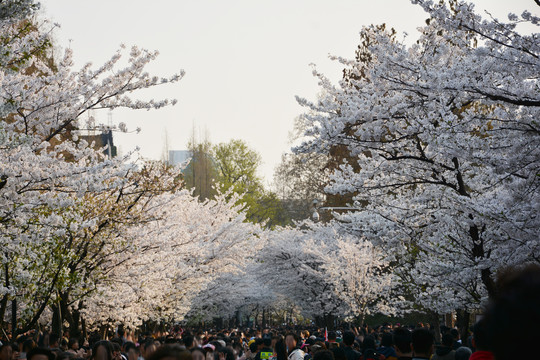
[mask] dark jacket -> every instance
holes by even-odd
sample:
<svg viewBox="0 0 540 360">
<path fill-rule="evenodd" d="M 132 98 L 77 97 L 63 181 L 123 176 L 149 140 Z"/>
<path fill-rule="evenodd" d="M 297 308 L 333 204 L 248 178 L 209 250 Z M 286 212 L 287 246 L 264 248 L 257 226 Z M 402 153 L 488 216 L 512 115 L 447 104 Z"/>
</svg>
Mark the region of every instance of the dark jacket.
<svg viewBox="0 0 540 360">
<path fill-rule="evenodd" d="M 455 356 L 455 350 L 454 350 L 450 347 L 445 346 L 441 346 L 436 349 L 434 356 L 433 354 L 432 359 L 433 360 L 454 360 Z"/>
<path fill-rule="evenodd" d="M 359 360 L 361 356 L 361 353 L 355 350 L 350 346 L 344 346 L 343 349 L 345 353 L 347 360 Z"/>
</svg>

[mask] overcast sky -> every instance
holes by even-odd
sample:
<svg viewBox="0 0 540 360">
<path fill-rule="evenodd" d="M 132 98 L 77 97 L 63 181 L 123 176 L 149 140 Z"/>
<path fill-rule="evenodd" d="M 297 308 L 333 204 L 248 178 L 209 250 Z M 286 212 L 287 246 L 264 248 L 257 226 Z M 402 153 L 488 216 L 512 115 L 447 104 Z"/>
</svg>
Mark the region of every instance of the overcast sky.
<svg viewBox="0 0 540 360">
<path fill-rule="evenodd" d="M 121 44 L 160 51 L 160 57 L 148 68 L 151 74 L 166 76 L 184 69 L 187 75 L 180 82 L 144 94 L 143 98 L 175 98 L 179 101 L 176 106 L 154 111 L 112 111 L 112 118 L 115 123 L 126 122 L 131 129 L 142 127 L 140 134 L 116 134 L 114 140 L 124 154 L 138 146 L 143 157 L 161 159 L 167 131 L 170 149 L 185 149 L 193 127 L 202 133 L 207 132 L 212 143 L 226 142 L 233 138 L 242 139 L 262 155 L 263 163 L 260 173 L 268 184 L 272 181 L 274 168 L 280 161 L 282 153 L 289 151 L 288 136 L 294 120 L 304 110 L 296 103 L 295 95 L 314 100 L 318 91 L 317 81 L 311 74 L 311 63 L 333 80 L 338 80 L 342 69 L 340 65 L 327 59 L 329 54 L 352 58 L 359 41 L 358 34 L 363 25 L 385 23 L 399 32 L 408 32 L 408 40 L 416 37 L 416 29 L 428 17 L 421 9 L 405 0 L 155 0 L 41 0 L 44 16 L 62 25 L 55 35 L 59 48 L 72 47 L 77 68 L 88 61 L 98 66 L 112 56 Z M 520 14 L 525 8 L 538 15 L 538 9 L 533 0 L 475 0 L 476 8 L 481 11 L 488 10 L 495 16 L 504 19 L 509 11 Z M 107 112 L 96 114 L 104 124 L 108 121 Z"/>
</svg>

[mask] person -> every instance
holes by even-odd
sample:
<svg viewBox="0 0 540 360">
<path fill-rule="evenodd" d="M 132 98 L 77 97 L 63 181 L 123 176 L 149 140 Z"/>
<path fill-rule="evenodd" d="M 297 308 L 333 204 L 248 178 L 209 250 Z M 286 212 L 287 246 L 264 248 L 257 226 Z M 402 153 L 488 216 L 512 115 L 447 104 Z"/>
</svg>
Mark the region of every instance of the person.
<svg viewBox="0 0 540 360">
<path fill-rule="evenodd" d="M 234 352 L 229 347 L 223 346 L 217 350 L 219 360 L 235 360 Z"/>
<path fill-rule="evenodd" d="M 127 360 L 127 356 L 126 358 L 122 353 L 122 350 L 121 345 L 117 342 L 116 341 L 114 342 L 111 341 L 111 343 L 113 347 L 113 359 L 116 360 Z M 119 338 L 115 338 L 118 340 L 121 342 L 121 339 Z"/>
<path fill-rule="evenodd" d="M 38 347 L 45 348 L 49 348 L 49 341 L 50 335 L 48 331 L 46 330 L 45 330 L 42 332 L 40 331 L 38 339 L 38 344 L 37 342 Z"/>
<path fill-rule="evenodd" d="M 469 360 L 493 360 L 494 358 L 493 353 L 488 350 L 489 342 L 487 335 L 488 329 L 486 329 L 486 322 L 485 318 L 481 318 L 473 327 L 473 334 L 472 343 L 476 351 L 473 352 Z"/>
<path fill-rule="evenodd" d="M 461 346 L 463 347 L 459 347 L 455 352 L 455 360 L 469 360 L 470 357 L 472 353 L 471 349 L 465 346 Z"/>
<path fill-rule="evenodd" d="M 272 338 L 270 334 L 263 334 L 263 338 L 261 340 L 261 344 L 262 344 L 259 349 L 259 350 L 255 356 L 255 360 L 267 360 L 271 358 L 273 354 L 273 350 L 271 346 L 272 340 Z"/>
<path fill-rule="evenodd" d="M 92 348 L 92 359 L 95 360 L 113 360 L 113 348 L 112 344 L 108 341 L 104 340 L 102 340 L 95 343 Z"/>
<path fill-rule="evenodd" d="M 29 360 L 55 360 L 55 356 L 53 352 L 50 350 L 46 348 L 34 347 L 33 349 L 29 350 L 27 354 L 26 355 L 26 359 Z"/>
<path fill-rule="evenodd" d="M 376 348 L 376 343 L 374 338 L 370 335 L 369 335 L 364 338 L 364 340 L 362 343 L 362 353 L 361 360 L 375 359 L 379 359 L 381 358 L 380 354 L 377 353 Z"/>
<path fill-rule="evenodd" d="M 456 349 L 462 346 L 462 342 L 460 338 L 460 334 L 458 330 L 459 329 L 453 328 L 449 330 L 449 332 L 453 338 L 453 345 L 452 345 L 454 350 L 458 350 Z"/>
<path fill-rule="evenodd" d="M 347 358 L 344 350 L 343 347 L 334 347 L 329 350 L 333 353 L 335 360 L 347 360 Z"/>
<path fill-rule="evenodd" d="M 202 348 L 195 347 L 190 349 L 192 356 L 192 360 L 205 360 L 206 358 L 204 350 L 202 350 Z"/>
<path fill-rule="evenodd" d="M 122 346 L 128 341 L 125 335 L 125 329 L 123 327 L 119 327 L 117 331 L 118 337 L 119 338 L 121 339 L 121 343 L 120 345 Z"/>
<path fill-rule="evenodd" d="M 335 360 L 333 352 L 330 350 L 319 350 L 313 354 L 313 360 Z"/>
<path fill-rule="evenodd" d="M 403 327 L 399 327 L 394 330 L 393 335 L 393 342 L 396 353 L 398 360 L 412 360 L 412 347 L 411 340 L 412 342 L 411 331 Z"/>
<path fill-rule="evenodd" d="M 12 349 L 12 355 L 11 360 L 20 360 L 19 353 L 20 355 L 19 348 L 16 344 L 13 344 L 11 345 Z"/>
<path fill-rule="evenodd" d="M 500 275 L 497 282 L 497 291 L 491 302 L 486 309 L 485 316 L 487 335 L 489 342 L 489 348 L 493 353 L 495 360 L 529 359 L 535 352 L 533 348 L 540 338 L 540 265 L 532 264 L 524 267 L 510 269 Z"/>
<path fill-rule="evenodd" d="M 49 336 L 49 347 L 51 351 L 56 352 L 60 352 L 59 343 L 60 335 L 56 333 L 51 333 Z"/>
<path fill-rule="evenodd" d="M 215 358 L 214 354 L 216 347 L 210 343 L 205 345 L 202 348 L 205 353 L 206 357 L 206 360 L 214 360 Z M 249 350 L 246 354 L 246 359 L 251 360 L 251 358 Z"/>
<path fill-rule="evenodd" d="M 430 331 L 426 328 L 422 327 L 423 328 L 416 328 L 413 332 L 411 338 L 412 342 L 413 360 L 430 359 L 431 355 L 433 351 L 433 336 Z"/>
<path fill-rule="evenodd" d="M 189 333 L 185 333 L 182 335 L 182 339 L 186 349 L 190 350 L 195 347 L 196 347 L 195 339 L 194 336 Z"/>
<path fill-rule="evenodd" d="M 304 344 L 307 339 L 309 339 L 310 335 L 310 332 L 307 330 L 302 330 L 300 333 L 300 339 L 302 344 Z"/>
<path fill-rule="evenodd" d="M 19 353 L 19 358 L 22 359 L 26 359 L 26 355 L 29 351 L 37 346 L 37 345 L 33 339 L 31 338 L 27 338 L 23 340 L 20 355 Z"/>
<path fill-rule="evenodd" d="M 393 347 L 393 338 L 391 333 L 387 332 L 386 332 L 382 334 L 381 339 L 380 347 L 376 349 L 378 353 L 383 355 L 387 360 L 397 360 L 397 355 L 394 348 Z"/>
<path fill-rule="evenodd" d="M 0 346 L 0 360 L 11 360 L 13 351 L 12 349 L 12 345 L 10 343 L 6 342 L 1 345 Z"/>
<path fill-rule="evenodd" d="M 337 343 L 337 336 L 336 332 L 333 331 L 329 331 L 331 332 L 328 332 L 328 341 L 326 345 L 328 349 L 332 349 L 339 346 L 339 343 Z"/>
<path fill-rule="evenodd" d="M 150 354 L 147 360 L 192 360 L 192 353 L 188 350 L 177 345 L 165 345 L 158 348 Z"/>
<path fill-rule="evenodd" d="M 442 335 L 442 345 L 437 347 L 433 356 L 431 360 L 454 360 L 455 356 L 455 351 L 453 348 L 454 339 L 453 335 L 448 332 Z"/>
<path fill-rule="evenodd" d="M 129 341 L 124 344 L 124 349 L 125 353 L 127 356 L 128 360 L 137 360 L 139 356 L 139 351 L 134 342 Z"/>
<path fill-rule="evenodd" d="M 257 351 L 257 347 L 254 339 L 248 342 L 245 348 L 244 359 L 249 360 L 253 360 L 255 356 Z M 212 344 L 207 344 L 203 346 L 203 349 L 205 349 L 205 351 L 210 351 L 205 348 L 206 347 Z"/>
<path fill-rule="evenodd" d="M 70 352 L 76 355 L 79 349 L 79 342 L 77 338 L 70 338 L 68 342 L 68 352 Z"/>
<path fill-rule="evenodd" d="M 141 357 L 144 359 L 148 359 L 152 353 L 156 350 L 159 345 L 159 342 L 157 345 L 153 338 L 147 338 L 144 342 L 140 347 Z"/>
<path fill-rule="evenodd" d="M 304 351 L 302 351 L 299 347 L 299 338 L 297 334 L 293 333 L 288 333 L 285 337 L 285 344 L 287 349 L 288 359 L 289 360 L 303 360 L 305 355 Z"/>
<path fill-rule="evenodd" d="M 355 336 L 353 332 L 351 331 L 345 331 L 343 335 L 343 345 L 344 343 L 343 349 L 345 353 L 347 360 L 359 360 L 361 356 L 361 353 L 353 349 L 353 345 L 355 340 Z"/>
<path fill-rule="evenodd" d="M 276 354 L 275 359 L 276 360 L 287 360 L 287 351 L 284 339 L 280 339 L 275 343 L 274 348 L 274 353 Z"/>
<path fill-rule="evenodd" d="M 68 342 L 65 338 L 61 338 L 60 340 L 59 338 L 59 348 L 62 352 L 66 352 L 68 349 Z"/>
</svg>

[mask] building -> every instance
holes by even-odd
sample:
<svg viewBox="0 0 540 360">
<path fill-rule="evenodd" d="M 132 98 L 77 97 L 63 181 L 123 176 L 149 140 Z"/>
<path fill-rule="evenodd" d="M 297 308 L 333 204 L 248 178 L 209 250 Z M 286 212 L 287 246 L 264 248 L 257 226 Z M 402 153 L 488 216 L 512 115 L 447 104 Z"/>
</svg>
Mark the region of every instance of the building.
<svg viewBox="0 0 540 360">
<path fill-rule="evenodd" d="M 188 150 L 169 150 L 168 153 L 168 162 L 169 164 L 174 166 L 179 165 L 187 165 L 192 156 L 191 152 Z"/>
<path fill-rule="evenodd" d="M 102 149 L 104 154 L 108 159 L 112 159 L 112 158 L 117 156 L 117 149 L 114 145 L 112 131 L 108 130 L 109 131 L 104 131 L 100 134 L 96 135 L 80 135 L 79 138 L 88 142 L 95 150 Z"/>
</svg>

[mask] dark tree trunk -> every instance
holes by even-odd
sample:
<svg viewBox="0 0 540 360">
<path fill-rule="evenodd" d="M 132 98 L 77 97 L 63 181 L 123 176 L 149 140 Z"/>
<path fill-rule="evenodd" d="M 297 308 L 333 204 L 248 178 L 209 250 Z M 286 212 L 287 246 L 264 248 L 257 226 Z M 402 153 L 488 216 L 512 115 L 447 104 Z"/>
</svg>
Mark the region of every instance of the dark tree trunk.
<svg viewBox="0 0 540 360">
<path fill-rule="evenodd" d="M 13 298 L 12 303 L 12 339 L 14 342 L 17 337 L 17 332 L 18 328 L 17 323 L 17 300 Z"/>
<path fill-rule="evenodd" d="M 223 328 L 223 317 L 218 317 L 220 318 L 214 318 L 214 320 L 213 321 L 216 327 L 216 328 L 221 329 Z"/>
<path fill-rule="evenodd" d="M 459 309 L 458 311 L 457 309 L 457 324 L 462 342 L 465 346 L 468 336 L 469 332 L 470 320 L 470 314 L 468 311 Z"/>
<path fill-rule="evenodd" d="M 0 301 L 0 328 L 5 328 L 4 317 L 6 312 L 8 300 L 8 298 L 7 294 L 5 295 L 4 295 Z"/>
<path fill-rule="evenodd" d="M 60 308 L 56 305 L 52 305 L 51 307 L 53 312 L 52 321 L 52 333 L 57 334 L 61 336 L 63 332 L 62 325 L 63 321 L 61 312 Z"/>
<path fill-rule="evenodd" d="M 436 313 L 430 313 L 430 322 L 433 327 L 434 335 L 436 344 L 441 342 L 440 317 L 440 315 Z"/>
<path fill-rule="evenodd" d="M 4 317 L 6 312 L 8 301 L 8 294 L 4 295 L 1 301 L 0 302 L 0 328 L 4 329 Z M 9 273 L 9 268 L 7 263 L 6 263 L 4 268 L 5 274 L 5 288 L 9 288 L 10 284 Z"/>
<path fill-rule="evenodd" d="M 450 328 L 454 327 L 453 314 L 451 313 L 447 314 L 445 314 L 445 325 Z"/>
<path fill-rule="evenodd" d="M 241 326 L 241 315 L 239 310 L 238 309 L 235 313 L 235 327 L 238 328 Z"/>
<path fill-rule="evenodd" d="M 71 311 L 67 310 L 71 314 L 68 318 L 69 325 L 70 335 L 73 338 L 82 339 L 82 333 L 80 325 L 80 314 L 79 310 L 75 309 Z"/>
<path fill-rule="evenodd" d="M 469 230 L 469 234 L 471 238 L 473 246 L 472 249 L 472 254 L 474 258 L 490 258 L 490 251 L 485 251 L 484 244 L 484 240 L 481 234 L 485 228 L 480 229 L 477 225 L 472 225 Z M 488 268 L 481 270 L 481 278 L 490 298 L 494 298 L 496 292 L 496 288 L 491 269 Z M 469 214 L 469 217 L 472 221 L 473 216 Z"/>
<path fill-rule="evenodd" d="M 86 339 L 88 338 L 88 334 L 87 333 L 85 320 L 81 315 L 81 321 L 82 335 L 82 339 Z"/>
</svg>

